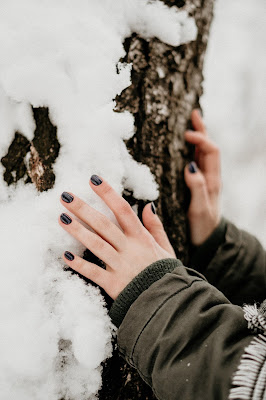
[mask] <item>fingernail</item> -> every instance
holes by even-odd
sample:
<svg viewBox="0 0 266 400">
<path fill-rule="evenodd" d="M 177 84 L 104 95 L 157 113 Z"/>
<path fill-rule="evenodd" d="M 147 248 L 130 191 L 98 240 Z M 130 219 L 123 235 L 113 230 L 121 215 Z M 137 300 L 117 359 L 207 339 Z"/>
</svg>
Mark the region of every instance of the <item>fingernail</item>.
<svg viewBox="0 0 266 400">
<path fill-rule="evenodd" d="M 72 220 L 67 214 L 63 213 L 60 215 L 60 220 L 65 224 L 67 225 L 71 223 L 72 221 Z"/>
<path fill-rule="evenodd" d="M 154 214 L 156 214 L 156 208 L 153 202 L 151 204 L 151 209 Z"/>
<path fill-rule="evenodd" d="M 92 175 L 90 179 L 93 184 L 97 186 L 101 184 L 102 182 L 102 181 L 99 176 L 96 175 Z"/>
<path fill-rule="evenodd" d="M 62 200 L 67 203 L 71 203 L 74 199 L 74 197 L 70 194 L 66 192 L 63 192 L 61 195 Z"/>
<path fill-rule="evenodd" d="M 67 251 L 65 251 L 64 255 L 67 260 L 72 261 L 74 260 L 74 256 L 71 252 Z"/>
<path fill-rule="evenodd" d="M 189 172 L 192 173 L 196 173 L 198 169 L 196 164 L 193 160 L 191 163 L 190 161 L 189 168 Z"/>
</svg>

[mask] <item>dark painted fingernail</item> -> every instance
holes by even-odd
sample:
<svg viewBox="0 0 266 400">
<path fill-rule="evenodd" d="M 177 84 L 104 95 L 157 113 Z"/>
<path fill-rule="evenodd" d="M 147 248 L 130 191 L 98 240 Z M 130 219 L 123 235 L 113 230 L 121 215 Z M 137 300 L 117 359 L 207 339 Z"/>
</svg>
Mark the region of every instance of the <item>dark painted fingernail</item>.
<svg viewBox="0 0 266 400">
<path fill-rule="evenodd" d="M 189 168 L 189 172 L 192 173 L 196 173 L 198 169 L 196 164 L 193 160 L 191 163 L 190 161 Z"/>
<path fill-rule="evenodd" d="M 63 213 L 60 215 L 60 220 L 65 224 L 67 225 L 71 223 L 72 221 L 72 220 L 67 214 Z"/>
<path fill-rule="evenodd" d="M 101 184 L 102 182 L 102 181 L 99 176 L 96 175 L 92 175 L 90 179 L 93 184 L 97 186 Z"/>
<path fill-rule="evenodd" d="M 156 214 L 156 208 L 153 202 L 151 204 L 151 209 L 154 214 Z"/>
<path fill-rule="evenodd" d="M 63 192 L 61 195 L 62 200 L 67 203 L 71 203 L 74 199 L 74 197 L 70 194 L 66 192 Z"/>
<path fill-rule="evenodd" d="M 74 256 L 71 252 L 67 251 L 65 251 L 64 255 L 67 260 L 72 261 L 74 260 Z"/>
</svg>

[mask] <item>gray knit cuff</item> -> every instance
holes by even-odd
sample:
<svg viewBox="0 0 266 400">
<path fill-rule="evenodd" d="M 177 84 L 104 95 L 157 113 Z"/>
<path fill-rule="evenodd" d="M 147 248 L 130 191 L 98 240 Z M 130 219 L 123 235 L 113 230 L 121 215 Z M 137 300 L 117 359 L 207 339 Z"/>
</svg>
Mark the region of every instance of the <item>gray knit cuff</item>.
<svg viewBox="0 0 266 400">
<path fill-rule="evenodd" d="M 153 263 L 148 266 L 133 279 L 123 290 L 118 296 L 114 302 L 109 312 L 111 318 L 113 323 L 118 327 L 119 327 L 123 320 L 126 314 L 130 307 L 143 291 L 147 290 L 152 284 L 163 277 L 167 273 L 171 272 L 177 267 L 183 265 L 180 259 L 168 258 L 166 259 L 159 260 Z"/>
</svg>

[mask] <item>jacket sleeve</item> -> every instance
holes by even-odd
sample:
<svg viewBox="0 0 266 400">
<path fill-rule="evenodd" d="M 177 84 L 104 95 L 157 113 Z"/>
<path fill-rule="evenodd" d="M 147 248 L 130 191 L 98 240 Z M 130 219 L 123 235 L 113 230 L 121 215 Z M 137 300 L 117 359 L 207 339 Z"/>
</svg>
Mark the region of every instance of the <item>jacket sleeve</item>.
<svg viewBox="0 0 266 400">
<path fill-rule="evenodd" d="M 248 329 L 241 307 L 231 304 L 221 292 L 207 282 L 201 274 L 189 268 L 185 268 L 179 260 L 173 259 L 164 259 L 150 265 L 135 278 L 120 294 L 113 304 L 110 311 L 110 315 L 114 323 L 118 327 L 117 340 L 119 351 L 129 364 L 136 368 L 144 381 L 151 386 L 157 398 L 161 400 L 212 400 L 224 400 L 229 398 L 229 392 L 233 390 L 232 377 L 240 364 L 242 354 L 250 344 L 254 337 Z M 266 352 L 266 340 L 263 353 L 260 357 L 258 368 L 265 362 Z M 229 399 L 237 399 L 241 397 L 234 397 L 234 392 Z M 253 397 L 242 397 L 248 400 Z"/>
<path fill-rule="evenodd" d="M 246 303 L 262 302 L 265 298 L 266 290 L 266 253 L 259 241 L 253 236 L 247 232 L 239 229 L 232 223 L 223 217 L 220 224 L 206 241 L 201 246 L 195 247 L 191 246 L 189 267 L 196 269 L 204 275 L 209 282 L 223 292 L 226 297 L 233 303 L 239 305 Z"/>
</svg>

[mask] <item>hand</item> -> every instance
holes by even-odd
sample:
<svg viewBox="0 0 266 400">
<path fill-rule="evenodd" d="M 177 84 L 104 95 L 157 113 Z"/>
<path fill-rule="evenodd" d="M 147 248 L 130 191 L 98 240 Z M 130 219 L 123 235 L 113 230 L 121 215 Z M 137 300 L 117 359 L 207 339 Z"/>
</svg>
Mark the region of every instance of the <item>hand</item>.
<svg viewBox="0 0 266 400">
<path fill-rule="evenodd" d="M 73 269 L 102 287 L 114 300 L 133 278 L 153 262 L 166 258 L 177 258 L 162 225 L 157 215 L 153 213 L 151 202 L 143 208 L 143 225 L 126 200 L 121 197 L 106 181 L 94 174 L 90 181 L 90 185 L 93 190 L 107 205 L 111 209 L 120 225 L 121 229 L 113 223 L 104 215 L 90 206 L 73 194 L 64 192 L 61 196 L 61 202 L 68 210 L 94 230 L 93 232 L 85 227 L 75 219 L 70 218 L 67 214 L 60 214 L 59 223 L 64 229 L 87 247 L 99 258 L 106 263 L 106 270 L 69 252 L 65 252 L 63 257 L 65 262 Z"/>
<path fill-rule="evenodd" d="M 197 246 L 203 243 L 211 234 L 218 225 L 221 219 L 220 208 L 221 175 L 220 168 L 220 156 L 219 149 L 208 137 L 206 129 L 199 111 L 195 109 L 192 111 L 191 118 L 195 131 L 185 131 L 185 140 L 196 146 L 195 151 L 195 161 L 187 165 L 184 172 L 185 181 L 191 192 L 191 200 L 188 211 L 188 217 L 190 228 L 190 236 L 192 244 Z"/>
</svg>

